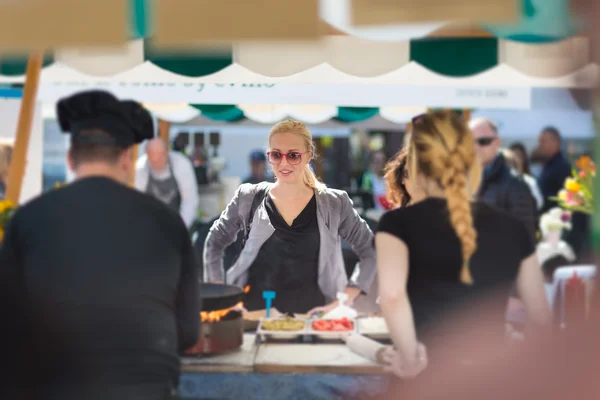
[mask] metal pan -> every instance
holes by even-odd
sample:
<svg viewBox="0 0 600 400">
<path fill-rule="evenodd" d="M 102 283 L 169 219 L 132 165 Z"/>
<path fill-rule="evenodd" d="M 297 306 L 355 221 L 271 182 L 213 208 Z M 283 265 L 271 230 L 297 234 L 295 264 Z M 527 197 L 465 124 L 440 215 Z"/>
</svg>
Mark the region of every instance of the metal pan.
<svg viewBox="0 0 600 400">
<path fill-rule="evenodd" d="M 244 294 L 242 289 L 236 286 L 230 285 L 207 283 L 199 283 L 200 305 L 201 311 L 211 312 L 212 311 L 229 309 L 242 301 Z"/>
</svg>

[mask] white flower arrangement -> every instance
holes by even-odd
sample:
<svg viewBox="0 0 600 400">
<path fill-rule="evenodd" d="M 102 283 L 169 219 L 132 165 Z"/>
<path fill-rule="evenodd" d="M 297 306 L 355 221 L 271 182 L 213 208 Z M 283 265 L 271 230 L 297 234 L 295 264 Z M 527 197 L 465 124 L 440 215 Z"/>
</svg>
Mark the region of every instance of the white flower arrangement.
<svg viewBox="0 0 600 400">
<path fill-rule="evenodd" d="M 541 216 L 539 225 L 543 236 L 547 236 L 548 233 L 553 232 L 559 232 L 564 229 L 569 230 L 572 228 L 571 219 L 571 213 L 568 211 L 558 207 L 556 207 Z"/>
</svg>

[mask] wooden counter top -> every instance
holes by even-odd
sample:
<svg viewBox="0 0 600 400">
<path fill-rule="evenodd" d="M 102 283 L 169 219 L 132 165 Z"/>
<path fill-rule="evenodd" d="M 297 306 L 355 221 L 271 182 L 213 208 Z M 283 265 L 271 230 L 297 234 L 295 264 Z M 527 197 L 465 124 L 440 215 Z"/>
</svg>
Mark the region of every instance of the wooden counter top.
<svg viewBox="0 0 600 400">
<path fill-rule="evenodd" d="M 258 344 L 255 339 L 255 334 L 246 333 L 243 345 L 239 350 L 229 353 L 211 356 L 185 357 L 181 359 L 183 373 L 205 372 L 240 373 L 248 373 L 252 372 L 278 374 L 290 374 L 294 373 L 309 374 L 383 374 L 381 367 L 377 364 L 352 352 L 345 344 L 337 343 L 302 344 L 298 343 L 266 343 Z"/>
</svg>

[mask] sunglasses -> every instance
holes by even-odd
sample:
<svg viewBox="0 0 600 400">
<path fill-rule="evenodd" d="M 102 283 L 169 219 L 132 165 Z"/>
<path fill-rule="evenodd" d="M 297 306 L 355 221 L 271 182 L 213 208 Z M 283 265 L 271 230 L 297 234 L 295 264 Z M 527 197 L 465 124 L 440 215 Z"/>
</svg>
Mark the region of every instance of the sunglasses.
<svg viewBox="0 0 600 400">
<path fill-rule="evenodd" d="M 296 165 L 300 164 L 302 160 L 302 156 L 308 152 L 303 153 L 294 151 L 289 152 L 285 154 L 279 151 L 268 151 L 267 154 L 269 163 L 273 165 L 277 165 L 281 163 L 284 157 L 290 165 Z"/>
<path fill-rule="evenodd" d="M 475 142 L 480 146 L 484 147 L 488 146 L 494 142 L 497 138 L 495 137 L 481 137 L 483 138 L 479 138 L 475 139 Z"/>
</svg>

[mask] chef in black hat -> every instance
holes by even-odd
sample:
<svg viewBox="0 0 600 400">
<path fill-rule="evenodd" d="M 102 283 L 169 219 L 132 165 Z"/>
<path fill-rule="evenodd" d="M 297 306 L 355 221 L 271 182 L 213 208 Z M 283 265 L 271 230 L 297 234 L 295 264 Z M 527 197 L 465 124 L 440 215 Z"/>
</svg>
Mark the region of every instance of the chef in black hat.
<svg viewBox="0 0 600 400">
<path fill-rule="evenodd" d="M 11 279 L 24 294 L 43 307 L 54 323 L 53 329 L 66 336 L 89 385 L 84 388 L 75 386 L 81 377 L 67 376 L 59 398 L 70 398 L 67 394 L 86 399 L 169 399 L 179 377 L 179 352 L 196 344 L 199 325 L 198 283 L 197 264 L 187 229 L 179 215 L 157 200 L 127 186 L 127 181 L 133 166 L 131 147 L 153 136 L 153 123 L 148 111 L 135 102 L 119 100 L 107 92 L 93 91 L 76 94 L 57 103 L 57 113 L 61 130 L 72 135 L 68 161 L 77 179 L 67 186 L 42 195 L 21 207 L 8 225 L 0 252 L 0 278 Z M 91 388 L 93 394 L 79 391 Z"/>
</svg>

